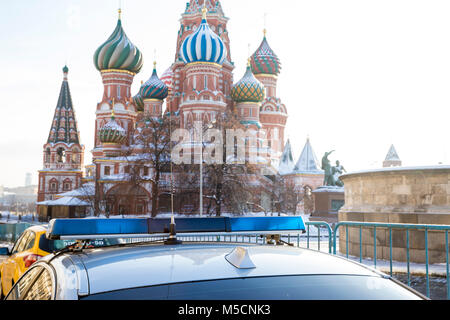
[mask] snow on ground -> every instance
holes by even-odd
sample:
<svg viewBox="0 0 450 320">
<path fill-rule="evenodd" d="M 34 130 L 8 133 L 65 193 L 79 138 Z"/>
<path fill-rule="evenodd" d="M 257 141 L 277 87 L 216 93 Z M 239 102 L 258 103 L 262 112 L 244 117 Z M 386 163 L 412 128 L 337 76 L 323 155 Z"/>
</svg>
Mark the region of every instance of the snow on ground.
<svg viewBox="0 0 450 320">
<path fill-rule="evenodd" d="M 446 263 L 441 263 L 439 264 L 430 264 L 428 268 L 428 274 L 436 276 L 446 276 Z M 411 262 L 409 268 L 411 274 L 425 276 L 426 274 L 426 264 L 414 263 Z M 407 262 L 402 262 L 392 261 L 392 273 L 407 273 Z M 376 264 L 376 269 L 384 273 L 389 274 L 390 272 L 390 260 L 381 260 L 377 259 Z M 374 268 L 374 260 L 368 258 L 362 260 L 362 264 L 366 265 L 370 267 Z M 360 260 L 359 257 L 355 257 L 349 256 L 349 259 L 359 263 Z M 339 254 L 339 256 L 346 257 L 346 254 Z"/>
<path fill-rule="evenodd" d="M 35 221 L 33 221 L 33 214 L 31 214 L 21 215 L 21 220 L 19 220 L 19 216 L 15 215 L 14 213 L 8 212 L 0 212 L 1 217 L 0 218 L 0 223 L 6 223 L 10 224 L 21 223 L 27 222 L 25 223 L 38 223 L 36 218 L 35 217 Z"/>
</svg>

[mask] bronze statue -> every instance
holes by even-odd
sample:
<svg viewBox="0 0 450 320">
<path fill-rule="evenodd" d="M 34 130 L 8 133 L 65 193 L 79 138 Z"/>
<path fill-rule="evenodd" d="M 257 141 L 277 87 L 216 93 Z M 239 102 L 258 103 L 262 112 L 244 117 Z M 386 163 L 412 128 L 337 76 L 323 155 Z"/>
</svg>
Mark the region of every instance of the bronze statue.
<svg viewBox="0 0 450 320">
<path fill-rule="evenodd" d="M 331 166 L 330 162 L 328 158 L 329 155 L 335 151 L 333 150 L 334 151 L 326 152 L 323 158 L 322 159 L 322 168 L 325 172 L 324 182 L 324 186 L 334 186 L 343 187 L 344 185 L 342 181 L 338 178 L 345 172 L 346 172 L 345 168 L 341 165 L 339 161 L 336 161 L 336 166 Z"/>
<path fill-rule="evenodd" d="M 336 161 L 336 166 L 334 167 L 332 167 L 332 171 L 334 184 L 336 186 L 343 187 L 344 185 L 342 181 L 338 178 L 345 172 L 346 172 L 345 168 L 341 165 L 339 161 Z"/>
<path fill-rule="evenodd" d="M 333 177 L 332 168 L 330 162 L 328 158 L 329 155 L 335 151 L 333 150 L 334 151 L 326 152 L 322 159 L 322 168 L 325 172 L 324 182 L 324 186 L 329 186 L 333 185 Z"/>
</svg>

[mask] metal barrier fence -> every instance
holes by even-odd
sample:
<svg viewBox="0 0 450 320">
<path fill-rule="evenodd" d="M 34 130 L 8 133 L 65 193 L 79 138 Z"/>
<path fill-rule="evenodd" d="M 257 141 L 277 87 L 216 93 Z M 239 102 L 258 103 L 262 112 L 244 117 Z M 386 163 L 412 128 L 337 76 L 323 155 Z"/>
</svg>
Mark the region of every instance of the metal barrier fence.
<svg viewBox="0 0 450 320">
<path fill-rule="evenodd" d="M 0 241 L 11 242 L 15 242 L 26 229 L 32 226 L 33 226 L 33 224 L 27 223 L 19 223 L 15 224 L 0 224 Z"/>
<path fill-rule="evenodd" d="M 321 241 L 323 237 L 327 243 L 327 250 L 331 255 L 332 251 L 333 230 L 327 222 L 305 222 L 306 228 L 305 233 L 299 234 L 288 234 L 284 235 L 279 239 L 287 243 L 299 247 L 304 247 L 310 249 L 322 250 Z M 259 244 L 261 245 L 266 244 L 266 238 L 255 234 L 211 235 L 206 235 L 184 236 L 180 234 L 176 236 L 180 240 L 188 242 L 210 242 L 208 243 L 218 242 Z M 126 242 L 131 243 L 154 241 L 161 241 L 167 238 L 165 237 L 150 237 L 148 238 L 142 238 L 126 239 Z M 310 232 L 315 229 L 318 233 Z M 317 228 L 311 230 L 311 227 Z M 321 231 L 323 228 L 324 232 Z"/>
<path fill-rule="evenodd" d="M 448 235 L 450 228 L 450 226 L 444 225 L 422 225 L 416 224 L 374 223 L 352 222 L 341 222 L 335 225 L 333 236 L 333 254 L 337 254 L 337 239 L 336 235 L 340 227 L 345 227 L 345 243 L 346 257 L 349 258 L 349 228 L 359 228 L 359 259 L 362 264 L 363 256 L 362 251 L 363 243 L 362 230 L 369 228 L 373 230 L 373 258 L 374 268 L 377 268 L 377 229 L 383 228 L 383 230 L 388 230 L 389 234 L 389 255 L 390 275 L 393 276 L 393 238 L 392 234 L 393 230 L 404 230 L 406 234 L 406 253 L 407 275 L 408 286 L 411 286 L 411 272 L 410 267 L 411 261 L 410 252 L 411 248 L 410 230 L 417 230 L 424 231 L 425 245 L 424 243 L 425 256 L 426 290 L 426 296 L 430 297 L 429 261 L 429 231 L 439 231 L 445 234 L 445 245 L 446 271 L 447 299 L 450 299 L 449 263 L 449 244 Z"/>
</svg>

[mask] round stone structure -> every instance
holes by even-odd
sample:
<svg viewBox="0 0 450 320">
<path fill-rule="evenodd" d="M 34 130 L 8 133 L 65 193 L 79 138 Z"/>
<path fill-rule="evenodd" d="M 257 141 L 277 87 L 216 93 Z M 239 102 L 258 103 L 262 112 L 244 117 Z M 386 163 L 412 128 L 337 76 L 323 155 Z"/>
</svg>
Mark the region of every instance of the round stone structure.
<svg viewBox="0 0 450 320">
<path fill-rule="evenodd" d="M 386 168 L 345 174 L 341 178 L 345 185 L 345 204 L 339 212 L 339 221 L 417 224 L 440 225 L 450 225 L 450 166 L 443 166 Z M 445 233 L 429 231 L 428 241 L 429 257 L 429 263 L 445 263 Z M 425 262 L 425 231 L 411 231 L 409 249 L 411 262 Z M 392 236 L 393 248 L 392 252 L 393 260 L 406 262 L 407 256 L 406 230 L 392 230 Z M 377 248 L 377 259 L 389 259 L 390 255 L 389 229 L 377 228 L 376 234 Z M 374 252 L 374 232 L 372 228 L 362 230 L 362 255 L 367 258 L 373 258 Z M 349 255 L 359 256 L 359 228 L 349 228 Z M 346 239 L 345 228 L 340 228 L 339 251 L 346 254 Z"/>
</svg>

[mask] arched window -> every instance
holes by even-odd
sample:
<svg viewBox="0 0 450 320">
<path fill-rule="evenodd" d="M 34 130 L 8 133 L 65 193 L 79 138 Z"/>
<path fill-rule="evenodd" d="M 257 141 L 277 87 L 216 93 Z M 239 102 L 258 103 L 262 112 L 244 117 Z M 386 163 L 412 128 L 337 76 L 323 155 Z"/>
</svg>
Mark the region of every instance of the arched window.
<svg viewBox="0 0 450 320">
<path fill-rule="evenodd" d="M 64 159 L 66 155 L 66 153 L 64 149 L 60 147 L 60 148 L 57 149 L 57 162 L 62 163 L 64 162 Z"/>
<path fill-rule="evenodd" d="M 72 181 L 70 179 L 66 179 L 65 181 L 64 179 L 63 186 L 63 191 L 71 191 L 72 189 Z"/>
<path fill-rule="evenodd" d="M 49 191 L 53 192 L 57 192 L 58 190 L 58 181 L 54 178 L 50 180 L 49 185 Z"/>
<path fill-rule="evenodd" d="M 110 167 L 109 166 L 105 166 L 104 169 L 104 174 L 105 176 L 109 176 L 111 171 Z"/>
<path fill-rule="evenodd" d="M 45 152 L 45 162 L 48 163 L 50 162 L 51 151 L 50 148 L 47 148 Z"/>
</svg>

